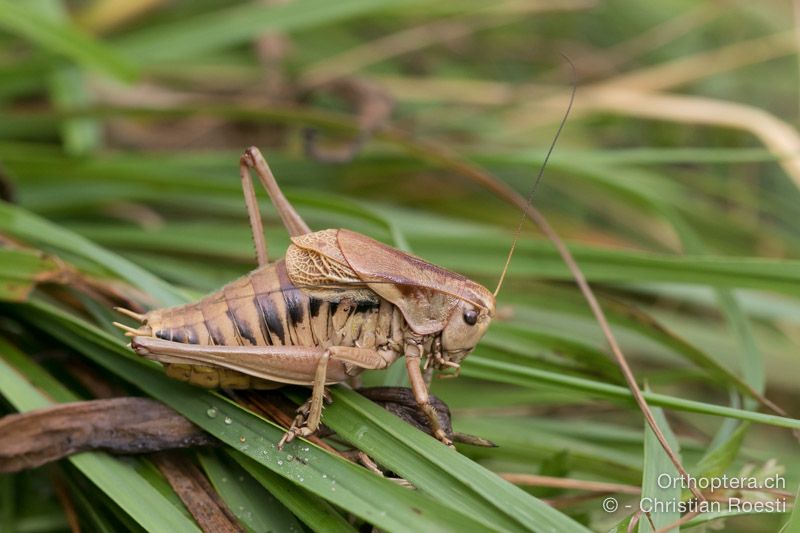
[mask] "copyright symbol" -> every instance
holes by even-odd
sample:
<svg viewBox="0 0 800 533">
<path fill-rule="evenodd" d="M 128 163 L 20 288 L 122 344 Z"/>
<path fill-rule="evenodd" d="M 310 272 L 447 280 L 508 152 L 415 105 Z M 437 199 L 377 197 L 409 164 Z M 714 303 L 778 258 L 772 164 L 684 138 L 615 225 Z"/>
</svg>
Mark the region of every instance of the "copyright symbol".
<svg viewBox="0 0 800 533">
<path fill-rule="evenodd" d="M 611 513 L 615 512 L 618 508 L 618 502 L 616 498 L 612 497 L 606 497 L 602 502 L 602 507 L 605 512 Z"/>
</svg>

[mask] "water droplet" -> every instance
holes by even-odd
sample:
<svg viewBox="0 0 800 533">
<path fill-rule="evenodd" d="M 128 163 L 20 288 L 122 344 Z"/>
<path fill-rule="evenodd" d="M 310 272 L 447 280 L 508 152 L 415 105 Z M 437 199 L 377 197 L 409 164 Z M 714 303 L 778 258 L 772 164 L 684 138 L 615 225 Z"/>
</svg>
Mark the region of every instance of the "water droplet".
<svg viewBox="0 0 800 533">
<path fill-rule="evenodd" d="M 230 417 L 226 416 L 224 420 L 224 423 L 229 425 L 232 424 L 233 421 L 232 420 Z"/>
<path fill-rule="evenodd" d="M 277 463 L 280 467 L 281 466 L 283 465 L 283 461 L 282 460 L 278 460 Z"/>
<path fill-rule="evenodd" d="M 239 476 L 239 478 L 238 478 L 240 482 L 244 482 L 244 476 Z"/>
<path fill-rule="evenodd" d="M 244 511 L 244 507 L 240 505 L 239 508 L 238 506 L 239 511 Z"/>
<path fill-rule="evenodd" d="M 300 483 L 304 482 L 304 478 L 301 477 L 300 479 L 299 477 L 299 481 Z"/>
<path fill-rule="evenodd" d="M 325 479 L 327 478 L 327 475 L 326 474 L 322 474 L 322 478 Z"/>
<path fill-rule="evenodd" d="M 228 481 L 227 477 L 222 477 L 221 480 L 224 484 L 225 483 Z"/>
<path fill-rule="evenodd" d="M 207 410 L 206 413 L 209 418 L 214 418 L 217 416 L 218 412 L 216 408 L 212 407 Z"/>
<path fill-rule="evenodd" d="M 239 440 L 241 443 L 245 443 L 246 442 L 246 438 L 245 436 L 241 436 L 240 435 Z"/>
<path fill-rule="evenodd" d="M 286 457 L 286 458 L 288 461 L 292 461 L 294 458 L 294 456 L 290 454 L 289 453 Z"/>
</svg>

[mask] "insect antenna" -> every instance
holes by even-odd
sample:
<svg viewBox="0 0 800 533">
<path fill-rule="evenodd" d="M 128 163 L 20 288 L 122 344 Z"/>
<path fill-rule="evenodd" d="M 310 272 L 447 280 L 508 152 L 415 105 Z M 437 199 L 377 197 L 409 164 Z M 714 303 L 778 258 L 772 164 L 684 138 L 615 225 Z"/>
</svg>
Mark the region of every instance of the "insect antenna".
<svg viewBox="0 0 800 533">
<path fill-rule="evenodd" d="M 565 125 L 573 105 L 576 92 L 577 82 L 577 78 L 575 66 L 572 62 L 566 55 L 562 53 L 562 57 L 566 60 L 571 69 L 572 75 L 572 80 L 570 96 L 568 105 L 537 174 L 536 178 L 530 189 L 526 198 L 527 205 L 532 205 L 534 195 L 543 176 L 544 171 L 556 144 Z M 493 295 L 497 297 L 503 283 L 519 238 L 527 215 L 523 210 L 518 224 L 515 231 L 513 241 L 506 259 L 504 267 Z"/>
</svg>

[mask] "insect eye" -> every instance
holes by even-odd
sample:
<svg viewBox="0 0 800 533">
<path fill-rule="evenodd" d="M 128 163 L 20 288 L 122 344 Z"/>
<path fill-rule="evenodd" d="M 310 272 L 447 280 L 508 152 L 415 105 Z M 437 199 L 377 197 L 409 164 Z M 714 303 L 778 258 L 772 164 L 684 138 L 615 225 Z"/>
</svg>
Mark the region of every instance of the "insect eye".
<svg viewBox="0 0 800 533">
<path fill-rule="evenodd" d="M 474 325 L 477 323 L 478 317 L 478 313 L 474 310 L 469 310 L 464 312 L 463 318 L 465 322 L 469 325 Z"/>
</svg>

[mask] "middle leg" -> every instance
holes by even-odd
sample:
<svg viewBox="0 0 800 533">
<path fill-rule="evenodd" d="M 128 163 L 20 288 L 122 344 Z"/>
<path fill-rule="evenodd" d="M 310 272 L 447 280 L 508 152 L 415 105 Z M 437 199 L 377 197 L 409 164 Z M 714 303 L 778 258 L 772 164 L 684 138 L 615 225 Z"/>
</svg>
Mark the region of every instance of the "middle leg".
<svg viewBox="0 0 800 533">
<path fill-rule="evenodd" d="M 309 436 L 316 432 L 321 422 L 323 404 L 325 397 L 325 384 L 327 380 L 328 365 L 331 360 L 351 364 L 364 369 L 384 369 L 391 363 L 384 359 L 374 350 L 355 347 L 334 346 L 326 350 L 318 361 L 314 379 L 311 399 L 298 410 L 299 414 L 288 431 L 278 444 L 278 449 L 282 449 L 286 442 L 290 442 L 296 436 Z"/>
</svg>

